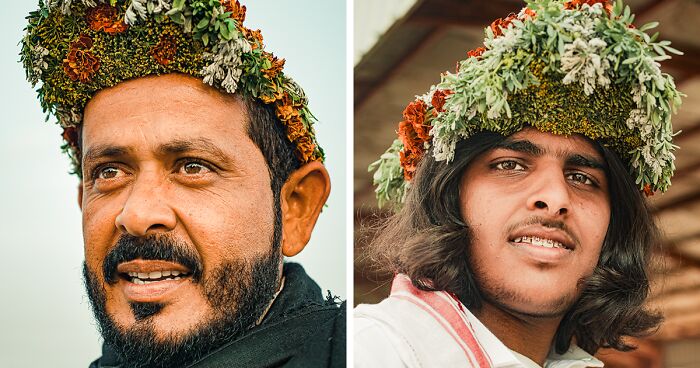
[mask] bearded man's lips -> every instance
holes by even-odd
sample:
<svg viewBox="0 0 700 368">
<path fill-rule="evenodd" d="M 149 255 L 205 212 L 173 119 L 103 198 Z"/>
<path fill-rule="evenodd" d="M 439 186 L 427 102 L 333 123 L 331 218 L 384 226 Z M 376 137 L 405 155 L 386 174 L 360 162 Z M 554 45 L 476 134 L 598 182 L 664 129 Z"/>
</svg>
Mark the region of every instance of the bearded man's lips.
<svg viewBox="0 0 700 368">
<path fill-rule="evenodd" d="M 186 267 L 178 263 L 159 260 L 148 260 L 139 259 L 119 264 L 116 271 L 118 275 L 117 287 L 123 291 L 124 295 L 130 302 L 145 303 L 150 303 L 161 302 L 175 292 L 179 288 L 192 282 L 192 272 Z"/>
</svg>

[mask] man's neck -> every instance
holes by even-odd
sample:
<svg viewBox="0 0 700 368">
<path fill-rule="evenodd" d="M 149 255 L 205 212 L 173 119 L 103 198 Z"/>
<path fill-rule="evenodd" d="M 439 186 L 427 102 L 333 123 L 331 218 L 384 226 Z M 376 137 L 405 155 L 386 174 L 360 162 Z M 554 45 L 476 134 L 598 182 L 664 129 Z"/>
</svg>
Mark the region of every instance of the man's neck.
<svg viewBox="0 0 700 368">
<path fill-rule="evenodd" d="M 543 366 L 551 346 L 555 334 L 562 317 L 546 318 L 529 317 L 515 314 L 501 309 L 484 301 L 482 308 L 472 311 L 475 316 L 507 347 L 525 356 L 541 366 Z"/>
</svg>

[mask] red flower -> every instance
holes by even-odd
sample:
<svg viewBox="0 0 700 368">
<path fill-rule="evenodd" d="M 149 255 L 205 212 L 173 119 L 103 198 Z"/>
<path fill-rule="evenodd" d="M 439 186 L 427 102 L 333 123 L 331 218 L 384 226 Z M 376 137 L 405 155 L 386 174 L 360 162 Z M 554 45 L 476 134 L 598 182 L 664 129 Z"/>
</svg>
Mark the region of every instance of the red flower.
<svg viewBox="0 0 700 368">
<path fill-rule="evenodd" d="M 63 69 L 70 79 L 74 81 L 79 80 L 80 82 L 87 83 L 91 82 L 93 76 L 99 68 L 100 64 L 99 59 L 89 51 L 93 47 L 93 42 L 91 38 L 83 34 L 75 41 L 70 44 L 68 54 L 63 61 Z"/>
<path fill-rule="evenodd" d="M 431 126 L 424 124 L 427 107 L 426 103 L 421 100 L 416 100 L 407 106 L 403 113 L 404 120 L 412 124 L 412 127 L 418 137 L 424 141 L 428 141 L 430 138 L 429 133 Z"/>
<path fill-rule="evenodd" d="M 446 100 L 446 96 L 452 94 L 452 91 L 448 90 L 436 90 L 433 94 L 431 101 L 431 103 L 434 108 L 436 112 L 444 112 L 443 108 Z"/>
<path fill-rule="evenodd" d="M 492 22 L 490 26 L 495 38 L 500 36 L 503 34 L 503 30 L 508 28 L 514 19 L 524 20 L 530 17 L 536 17 L 536 12 L 526 7 L 523 11 L 522 17 L 514 13 L 509 14 L 506 18 L 499 18 Z"/>
<path fill-rule="evenodd" d="M 424 150 L 420 149 L 420 150 L 410 147 L 405 147 L 399 154 L 400 162 L 403 169 L 404 179 L 408 181 L 412 180 L 415 174 L 416 169 L 418 164 L 424 153 Z"/>
<path fill-rule="evenodd" d="M 406 180 L 411 180 L 419 162 L 425 151 L 425 143 L 431 140 L 429 133 L 432 127 L 425 124 L 425 116 L 427 109 L 426 103 L 421 100 L 416 100 L 408 105 L 403 113 L 404 120 L 399 123 L 398 131 L 398 135 L 403 144 L 404 148 L 400 153 L 400 161 L 404 171 L 404 176 Z"/>
<path fill-rule="evenodd" d="M 483 47 L 478 47 L 478 48 L 468 51 L 467 54 L 468 57 L 477 57 L 477 58 L 481 56 L 485 50 L 485 48 Z"/>
<path fill-rule="evenodd" d="M 413 126 L 410 122 L 404 120 L 399 123 L 398 130 L 398 135 L 403 144 L 405 148 L 408 147 L 412 147 L 417 150 L 419 149 L 422 150 L 424 141 L 418 136 Z"/>
<path fill-rule="evenodd" d="M 160 64 L 166 66 L 172 62 L 175 58 L 177 54 L 178 49 L 176 39 L 172 34 L 168 33 L 163 33 L 160 37 L 159 41 L 156 45 L 152 46 L 150 51 L 153 58 Z"/>
<path fill-rule="evenodd" d="M 536 17 L 536 12 L 526 7 L 526 8 L 523 9 L 523 15 L 525 15 L 519 18 L 522 20 L 529 18 L 533 18 Z"/>
<path fill-rule="evenodd" d="M 517 16 L 515 13 L 511 13 L 505 18 L 499 18 L 495 20 L 495 21 L 491 23 L 490 27 L 494 35 L 494 38 L 503 35 L 503 29 L 507 29 L 513 20 L 517 18 Z"/>
<path fill-rule="evenodd" d="M 650 197 L 654 195 L 655 191 L 653 190 L 652 189 L 650 184 L 645 184 L 643 191 L 646 197 Z"/>
</svg>

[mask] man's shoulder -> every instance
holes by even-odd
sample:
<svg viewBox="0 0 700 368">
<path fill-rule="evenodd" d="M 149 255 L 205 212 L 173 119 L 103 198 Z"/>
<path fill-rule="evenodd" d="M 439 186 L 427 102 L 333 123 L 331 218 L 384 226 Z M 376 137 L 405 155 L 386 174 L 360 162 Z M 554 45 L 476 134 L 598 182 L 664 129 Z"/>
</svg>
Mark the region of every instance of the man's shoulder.
<svg viewBox="0 0 700 368">
<path fill-rule="evenodd" d="M 191 367 L 228 367 L 344 367 L 346 354 L 346 304 L 330 293 L 324 298 L 318 285 L 306 273 L 301 265 L 290 263 L 284 263 L 285 286 L 262 323 L 241 337 L 207 356 Z"/>
<path fill-rule="evenodd" d="M 192 366 L 197 368 L 232 367 L 345 367 L 346 350 L 346 304 L 343 302 L 339 304 L 311 305 L 297 310 L 284 317 L 266 323 L 252 330 L 243 337 L 210 354 Z"/>
</svg>

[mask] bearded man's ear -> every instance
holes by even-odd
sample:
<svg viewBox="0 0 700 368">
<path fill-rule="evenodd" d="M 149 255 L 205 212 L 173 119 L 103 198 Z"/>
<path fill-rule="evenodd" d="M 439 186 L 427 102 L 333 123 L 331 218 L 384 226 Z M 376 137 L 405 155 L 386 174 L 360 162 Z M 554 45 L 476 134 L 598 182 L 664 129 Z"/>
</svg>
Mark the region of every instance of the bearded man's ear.
<svg viewBox="0 0 700 368">
<path fill-rule="evenodd" d="M 285 256 L 291 257 L 302 251 L 308 242 L 319 215 L 330 193 L 330 181 L 328 173 L 325 167 L 322 163 L 315 161 L 304 165 L 291 174 L 282 188 L 280 194 L 283 230 L 282 241 L 282 251 Z"/>
</svg>

